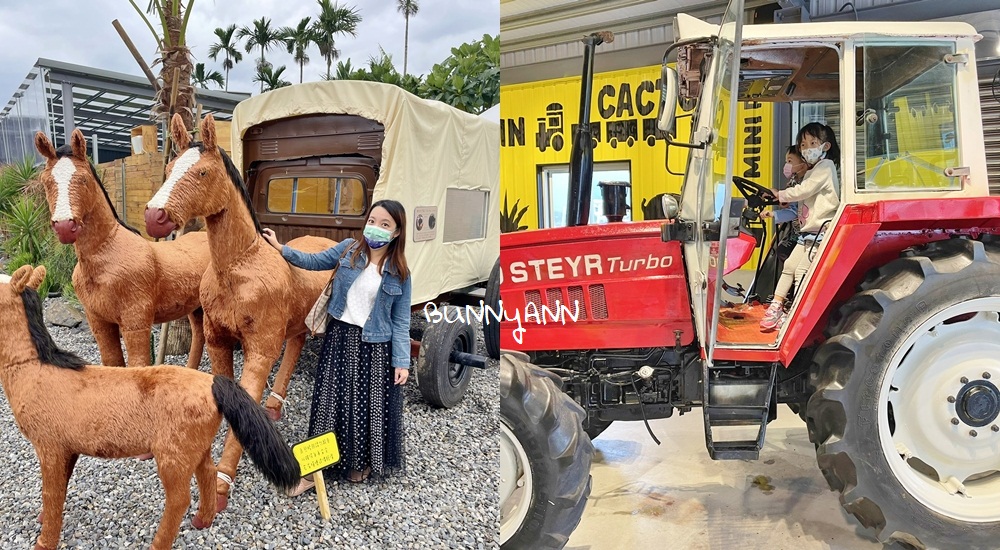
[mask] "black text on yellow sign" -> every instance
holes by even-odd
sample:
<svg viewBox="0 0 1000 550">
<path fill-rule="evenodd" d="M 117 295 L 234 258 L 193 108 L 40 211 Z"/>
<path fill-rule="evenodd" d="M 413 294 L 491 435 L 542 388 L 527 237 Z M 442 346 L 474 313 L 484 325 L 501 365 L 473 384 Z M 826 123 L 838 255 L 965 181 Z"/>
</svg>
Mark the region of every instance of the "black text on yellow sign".
<svg viewBox="0 0 1000 550">
<path fill-rule="evenodd" d="M 303 477 L 337 463 L 340 459 L 337 441 L 333 432 L 328 432 L 321 435 L 308 439 L 296 444 L 292 448 L 293 454 L 299 462 L 301 473 Z"/>
</svg>

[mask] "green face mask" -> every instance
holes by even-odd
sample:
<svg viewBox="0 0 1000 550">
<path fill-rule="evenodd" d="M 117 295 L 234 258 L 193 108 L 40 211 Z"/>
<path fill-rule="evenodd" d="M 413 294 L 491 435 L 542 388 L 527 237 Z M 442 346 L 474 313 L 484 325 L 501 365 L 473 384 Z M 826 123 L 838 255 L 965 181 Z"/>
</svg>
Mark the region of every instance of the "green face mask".
<svg viewBox="0 0 1000 550">
<path fill-rule="evenodd" d="M 379 249 L 390 243 L 393 237 L 392 232 L 376 226 L 368 225 L 364 229 L 363 234 L 365 239 L 371 249 Z"/>
</svg>

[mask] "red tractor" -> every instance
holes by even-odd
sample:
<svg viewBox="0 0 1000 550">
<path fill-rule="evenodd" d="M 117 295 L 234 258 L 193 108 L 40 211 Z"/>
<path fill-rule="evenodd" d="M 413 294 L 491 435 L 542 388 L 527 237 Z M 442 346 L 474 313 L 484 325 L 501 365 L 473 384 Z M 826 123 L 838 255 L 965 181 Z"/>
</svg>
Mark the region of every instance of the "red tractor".
<svg viewBox="0 0 1000 550">
<path fill-rule="evenodd" d="M 1000 195 L 990 195 L 974 53 L 975 30 L 965 23 L 816 23 L 742 26 L 743 1 L 733 0 L 720 27 L 678 15 L 679 40 L 664 55 L 659 125 L 671 145 L 689 149 L 685 179 L 680 196 L 662 195 L 664 220 L 587 225 L 592 167 L 588 124 L 593 50 L 608 37 L 594 34 L 586 40 L 581 117 L 571 156 L 570 227 L 502 234 L 499 273 L 499 347 L 504 350 L 501 365 L 501 544 L 506 548 L 560 548 L 578 523 L 589 492 L 590 439 L 616 421 L 657 419 L 702 408 L 707 449 L 712 459 L 756 459 L 777 406 L 784 402 L 804 419 L 823 474 L 847 510 L 882 541 L 917 548 L 997 548 L 1000 544 L 1000 239 Z M 733 300 L 739 286 L 725 282 L 767 240 L 754 221 L 772 201 L 771 191 L 736 172 L 738 102 L 784 102 L 834 128 L 839 144 L 839 207 L 811 250 L 812 266 L 798 282 L 780 330 L 762 331 L 758 325 L 767 304 Z M 678 104 L 692 116 L 690 142 L 681 144 L 672 130 Z M 676 51 L 676 71 L 665 62 Z"/>
</svg>

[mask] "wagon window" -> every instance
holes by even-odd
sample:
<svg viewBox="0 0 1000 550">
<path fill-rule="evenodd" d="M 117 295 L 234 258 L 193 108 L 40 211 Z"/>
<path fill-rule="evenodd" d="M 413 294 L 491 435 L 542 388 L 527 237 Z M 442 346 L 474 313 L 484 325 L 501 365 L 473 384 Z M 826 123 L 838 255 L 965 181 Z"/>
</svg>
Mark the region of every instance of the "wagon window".
<svg viewBox="0 0 1000 550">
<path fill-rule="evenodd" d="M 269 179 L 267 189 L 267 210 L 276 213 L 292 213 L 320 215 L 339 215 L 360 216 L 365 213 L 365 188 L 364 181 L 357 177 L 284 177 Z"/>
<path fill-rule="evenodd" d="M 446 192 L 445 203 L 445 216 L 443 222 L 443 243 L 477 239 L 482 239 L 486 237 L 486 224 L 489 201 L 489 191 L 448 188 Z"/>
</svg>

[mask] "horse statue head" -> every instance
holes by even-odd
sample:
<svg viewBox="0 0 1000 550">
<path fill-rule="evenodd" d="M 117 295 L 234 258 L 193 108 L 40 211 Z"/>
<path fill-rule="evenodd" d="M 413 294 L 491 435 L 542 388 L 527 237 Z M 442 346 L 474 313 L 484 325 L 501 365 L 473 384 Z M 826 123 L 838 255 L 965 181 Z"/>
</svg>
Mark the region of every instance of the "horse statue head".
<svg viewBox="0 0 1000 550">
<path fill-rule="evenodd" d="M 40 307 L 40 299 L 36 292 L 25 292 L 29 289 L 37 291 L 45 277 L 46 270 L 44 266 L 34 268 L 28 264 L 16 269 L 12 276 L 0 275 L 0 332 L 5 335 L 5 343 L 0 350 L 0 367 L 25 361 L 32 356 L 28 333 L 37 332 L 28 327 L 32 318 L 32 301 Z M 40 308 L 37 313 L 40 321 L 41 313 Z"/>
<path fill-rule="evenodd" d="M 239 171 L 225 152 L 217 143 L 214 119 L 211 114 L 207 115 L 200 124 L 199 134 L 201 141 L 192 141 L 180 116 L 175 114 L 171 122 L 171 136 L 180 154 L 167 165 L 167 179 L 147 205 L 145 216 L 147 232 L 155 238 L 165 237 L 192 218 L 212 216 L 232 206 L 234 199 L 242 199 L 259 234 L 261 230 Z"/>
<path fill-rule="evenodd" d="M 59 348 L 54 342 L 43 321 L 42 301 L 37 292 L 46 274 L 46 268 L 42 266 L 34 267 L 25 265 L 15 270 L 12 276 L 0 275 L 0 333 L 5 334 L 5 345 L 0 347 L 0 367 L 8 365 L 22 364 L 26 361 L 37 360 L 47 364 L 76 370 L 84 366 L 84 361 L 75 355 Z M 0 377 L 6 381 L 4 372 Z"/>
<path fill-rule="evenodd" d="M 36 149 L 46 160 L 46 165 L 39 178 L 43 185 L 51 214 L 52 226 L 61 244 L 74 244 L 89 224 L 99 225 L 102 220 L 112 225 L 116 222 L 134 233 L 138 233 L 135 229 L 128 226 L 120 219 L 112 204 L 109 196 L 87 156 L 86 139 L 78 128 L 72 132 L 69 144 L 56 149 L 45 133 L 37 132 L 35 138 Z"/>
<path fill-rule="evenodd" d="M 19 268 L 10 276 L 0 274 L 0 284 L 6 285 L 6 292 L 0 290 L 0 311 L 9 312 L 13 309 L 24 306 L 11 307 L 11 304 L 21 304 L 21 294 L 28 288 L 37 291 L 43 281 L 46 274 L 46 268 L 42 265 L 35 267 L 24 265 Z M 0 319 L 6 320 L 19 317 L 18 315 L 0 315 Z"/>
</svg>

